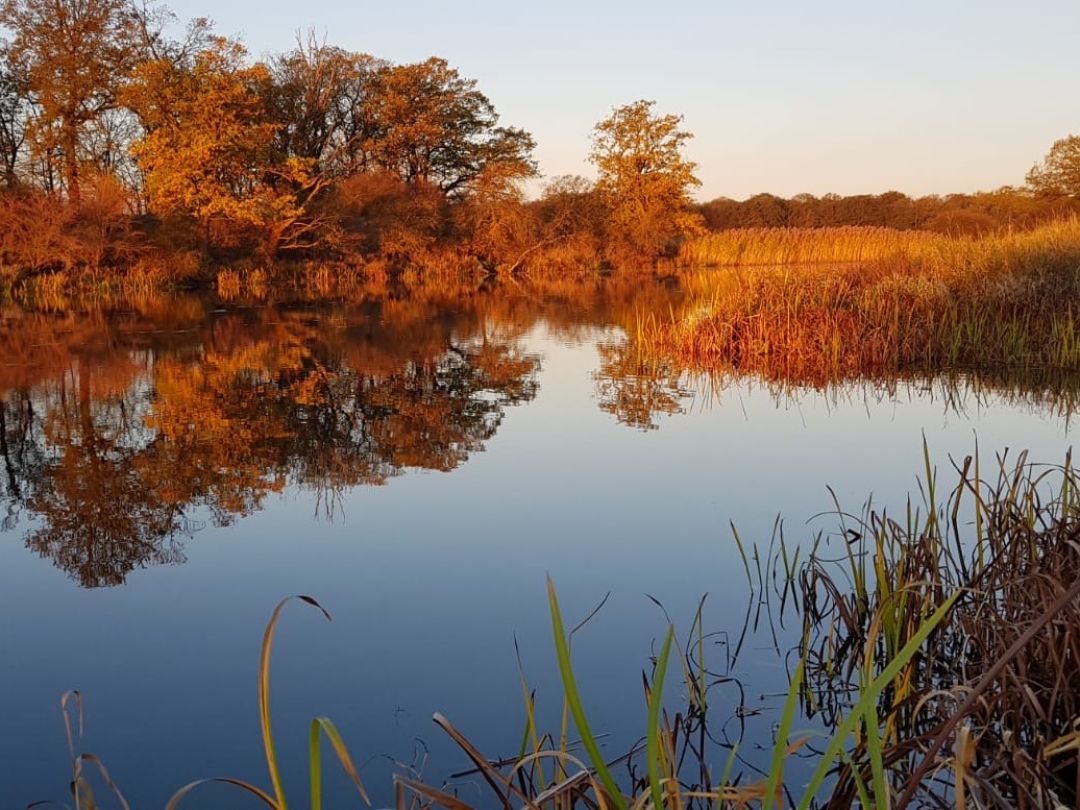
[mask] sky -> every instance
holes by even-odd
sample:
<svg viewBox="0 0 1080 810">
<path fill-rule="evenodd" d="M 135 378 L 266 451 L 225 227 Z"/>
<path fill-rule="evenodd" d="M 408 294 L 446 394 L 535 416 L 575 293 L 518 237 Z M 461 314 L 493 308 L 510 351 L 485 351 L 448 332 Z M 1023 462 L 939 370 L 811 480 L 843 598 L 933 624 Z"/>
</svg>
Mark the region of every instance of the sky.
<svg viewBox="0 0 1080 810">
<path fill-rule="evenodd" d="M 694 137 L 687 150 L 703 183 L 698 198 L 743 198 L 763 191 L 780 195 L 901 191 L 912 195 L 972 192 L 1022 184 L 1029 168 L 1059 137 L 1080 132 L 1080 0 L 912 0 L 886 3 L 875 0 L 652 2 L 588 0 L 523 3 L 487 0 L 366 2 L 362 0 L 229 0 L 171 0 L 169 5 L 180 17 L 210 16 L 220 33 L 240 37 L 255 57 L 292 47 L 297 31 L 313 29 L 330 43 L 402 63 L 441 55 L 490 97 L 505 124 L 522 127 L 535 136 L 540 170 L 546 176 L 593 173 L 586 159 L 591 127 L 614 107 L 641 98 L 656 100 L 658 111 L 681 114 Z"/>
</svg>

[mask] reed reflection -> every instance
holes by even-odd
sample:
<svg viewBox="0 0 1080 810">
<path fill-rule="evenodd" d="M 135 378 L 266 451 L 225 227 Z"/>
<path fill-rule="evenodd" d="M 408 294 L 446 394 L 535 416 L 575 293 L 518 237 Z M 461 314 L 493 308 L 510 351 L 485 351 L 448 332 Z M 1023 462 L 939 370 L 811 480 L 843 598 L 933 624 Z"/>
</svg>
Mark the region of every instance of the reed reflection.
<svg viewBox="0 0 1080 810">
<path fill-rule="evenodd" d="M 844 375 L 809 378 L 727 368 L 719 369 L 688 368 L 679 359 L 637 344 L 632 338 L 600 346 L 600 364 L 594 375 L 594 393 L 600 408 L 628 427 L 641 430 L 656 430 L 665 416 L 683 413 L 691 407 L 707 408 L 720 406 L 742 392 L 764 390 L 779 408 L 796 405 L 811 396 L 821 398 L 828 407 L 869 405 L 885 402 L 912 402 L 918 400 L 938 403 L 944 414 L 969 417 L 988 407 L 999 405 L 1060 420 L 1068 427 L 1080 406 L 1080 374 L 1066 369 L 1031 368 L 945 369 L 934 371 L 914 369 L 904 373 L 881 375 Z"/>
</svg>

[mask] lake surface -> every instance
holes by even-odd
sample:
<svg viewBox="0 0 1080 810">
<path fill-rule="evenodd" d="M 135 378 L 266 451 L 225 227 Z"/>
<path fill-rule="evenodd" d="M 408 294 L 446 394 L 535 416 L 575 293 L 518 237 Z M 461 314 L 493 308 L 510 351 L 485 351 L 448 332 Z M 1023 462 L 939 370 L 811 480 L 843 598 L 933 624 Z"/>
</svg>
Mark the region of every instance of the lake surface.
<svg viewBox="0 0 1080 810">
<path fill-rule="evenodd" d="M 58 699 L 74 687 L 86 698 L 84 750 L 100 755 L 134 807 L 161 807 L 176 788 L 200 776 L 231 775 L 266 784 L 258 725 L 256 675 L 263 626 L 279 598 L 311 593 L 334 615 L 332 624 L 299 603 L 285 611 L 274 653 L 273 708 L 287 791 L 305 796 L 307 722 L 315 715 L 331 715 L 347 740 L 377 805 L 392 803 L 391 774 L 408 764 L 437 784 L 468 763 L 429 719 L 439 710 L 491 757 L 515 753 L 524 723 L 515 641 L 547 727 L 554 729 L 561 704 L 548 621 L 544 576 L 555 580 L 568 623 L 582 618 L 610 591 L 607 604 L 575 638 L 575 660 L 590 716 L 613 755 L 630 747 L 645 727 L 640 675 L 667 624 L 652 595 L 685 630 L 706 593 L 705 629 L 721 633 L 709 646 L 710 663 L 744 685 L 716 694 L 760 714 L 745 755 L 768 743 L 796 619 L 773 616 L 750 628 L 733 671 L 725 669 L 752 600 L 728 522 L 735 521 L 746 544 L 767 545 L 779 513 L 790 544 L 832 528 L 830 487 L 855 512 L 867 498 L 901 508 L 921 471 L 924 434 L 945 481 L 950 458 L 1028 449 L 1036 460 L 1060 463 L 1072 441 L 1069 408 L 1050 392 L 965 375 L 809 389 L 748 379 L 696 379 L 638 364 L 625 335 L 639 313 L 667 313 L 681 295 L 673 283 L 637 282 L 540 291 L 517 286 L 458 293 L 373 294 L 349 303 L 238 304 L 191 296 L 96 312 L 28 312 L 7 304 L 0 317 L 0 807 L 63 797 L 70 772 Z M 241 806 L 244 799 L 212 787 L 189 806 Z M 329 792 L 348 797 L 346 781 L 330 766 Z M 461 780 L 463 799 L 487 801 L 479 785 Z"/>
</svg>

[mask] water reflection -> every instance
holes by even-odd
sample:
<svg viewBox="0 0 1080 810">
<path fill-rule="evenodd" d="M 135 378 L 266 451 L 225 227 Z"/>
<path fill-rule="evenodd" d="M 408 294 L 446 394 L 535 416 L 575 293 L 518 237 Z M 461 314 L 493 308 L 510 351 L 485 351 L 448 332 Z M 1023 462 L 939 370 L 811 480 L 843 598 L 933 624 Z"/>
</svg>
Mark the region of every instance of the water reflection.
<svg viewBox="0 0 1080 810">
<path fill-rule="evenodd" d="M 28 520 L 27 547 L 52 561 L 85 587 L 119 585 L 136 568 L 184 561 L 181 541 L 207 522 L 221 526 L 257 510 L 265 497 L 288 486 L 315 490 L 323 509 L 332 512 L 336 495 L 349 486 L 381 484 L 407 468 L 452 471 L 494 435 L 507 408 L 536 396 L 539 359 L 522 351 L 515 339 L 487 333 L 475 319 L 430 317 L 387 324 L 381 307 L 363 307 L 326 316 L 309 310 L 266 309 L 254 312 L 217 312 L 181 332 L 171 330 L 159 341 L 151 331 L 107 319 L 79 332 L 88 342 L 80 346 L 73 332 L 46 318 L 40 344 L 50 346 L 50 362 L 12 365 L 0 402 L 0 449 L 4 470 L 2 497 L 5 530 Z M 9 325 L 3 337 L 21 341 L 40 318 Z"/>
<path fill-rule="evenodd" d="M 259 510 L 269 495 L 291 489 L 311 491 L 321 515 L 333 517 L 342 494 L 352 487 L 381 484 L 409 469 L 453 471 L 494 437 L 509 408 L 537 397 L 541 358 L 525 349 L 527 335 L 537 325 L 566 341 L 597 342 L 598 364 L 592 378 L 598 408 L 632 429 L 655 430 L 664 419 L 690 408 L 726 405 L 756 386 L 764 387 L 781 407 L 811 396 L 834 402 L 934 399 L 946 413 L 964 413 L 997 402 L 1069 420 L 1080 398 L 1077 379 L 1043 372 L 914 373 L 899 379 L 808 381 L 688 373 L 668 358 L 648 356 L 630 339 L 640 318 L 669 316 L 683 293 L 669 280 L 634 279 L 487 288 L 377 290 L 344 304 L 259 303 L 244 307 L 188 297 L 149 301 L 120 310 L 77 313 L 0 312 L 0 531 L 23 530 L 27 547 L 56 565 L 85 587 L 120 585 L 135 568 L 183 562 L 183 542 L 205 525 L 223 526 Z"/>
<path fill-rule="evenodd" d="M 810 380 L 740 373 L 736 371 L 710 372 L 683 369 L 675 360 L 642 350 L 630 339 L 599 345 L 600 364 L 593 376 L 595 392 L 600 408 L 628 427 L 641 430 L 656 430 L 665 416 L 683 413 L 692 405 L 701 408 L 719 407 L 755 390 L 765 390 L 777 407 L 796 407 L 809 398 L 823 401 L 827 407 L 880 404 L 886 402 L 938 402 L 944 415 L 971 416 L 986 408 L 1003 405 L 1018 411 L 1059 419 L 1068 427 L 1080 406 L 1080 373 L 1043 368 L 922 370 L 914 369 L 903 375 Z"/>
</svg>

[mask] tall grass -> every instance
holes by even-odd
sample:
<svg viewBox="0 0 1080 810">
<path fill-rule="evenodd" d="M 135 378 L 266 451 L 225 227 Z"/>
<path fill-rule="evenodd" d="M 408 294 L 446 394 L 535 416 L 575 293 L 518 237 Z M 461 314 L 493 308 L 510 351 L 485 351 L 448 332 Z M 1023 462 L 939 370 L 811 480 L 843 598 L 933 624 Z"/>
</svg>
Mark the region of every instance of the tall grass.
<svg viewBox="0 0 1080 810">
<path fill-rule="evenodd" d="M 888 760 L 886 793 L 894 805 L 1073 807 L 1080 796 L 1079 746 L 1080 670 L 1073 664 L 1080 651 L 1080 483 L 1069 458 L 1060 467 L 1034 465 L 1022 454 L 1012 461 L 1000 456 L 985 477 L 978 453 L 956 465 L 956 486 L 943 497 L 927 452 L 921 498 L 896 515 L 868 507 L 861 517 L 844 516 L 839 552 L 822 545 L 801 576 L 808 687 L 827 726 L 846 722 L 846 694 L 893 665 L 895 653 L 919 633 L 926 615 L 950 604 L 943 623 L 879 696 L 880 742 L 869 732 L 858 742 L 837 782 L 832 799 L 838 807 L 857 799 L 869 776 L 878 780 L 876 761 Z"/>
<path fill-rule="evenodd" d="M 1044 262 L 1055 257 L 1074 259 L 1080 249 L 1080 219 L 1068 218 L 1046 224 L 1031 230 L 1002 232 L 979 237 L 953 236 L 926 231 L 904 231 L 881 227 L 771 228 L 734 229 L 712 232 L 688 241 L 681 248 L 679 262 L 685 266 L 708 267 L 813 264 L 872 263 L 891 260 L 941 272 L 950 272 L 974 269 L 1015 269 L 1030 261 Z"/>
<path fill-rule="evenodd" d="M 688 241 L 681 246 L 679 262 L 690 267 L 868 262 L 905 255 L 939 239 L 938 235 L 924 231 L 904 231 L 883 227 L 844 226 L 819 228 L 740 228 L 711 232 Z"/>
<path fill-rule="evenodd" d="M 1080 369 L 1080 221 L 1070 219 L 1025 233 L 1000 235 L 976 240 L 923 235 L 881 239 L 882 254 L 903 243 L 896 256 L 865 264 L 740 267 L 696 273 L 687 279 L 688 296 L 682 308 L 668 318 L 642 317 L 634 332 L 645 354 L 673 357 L 690 367 L 760 374 L 767 378 L 818 381 L 916 369 L 992 368 L 1001 366 Z M 811 244 L 829 236 L 804 234 Z"/>
</svg>

